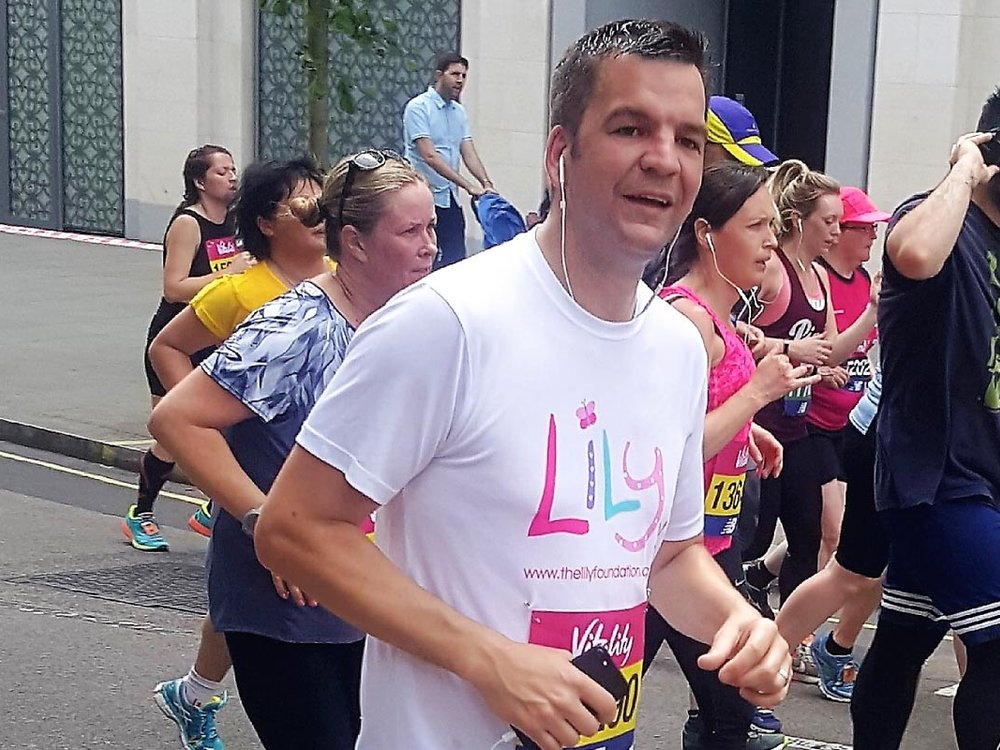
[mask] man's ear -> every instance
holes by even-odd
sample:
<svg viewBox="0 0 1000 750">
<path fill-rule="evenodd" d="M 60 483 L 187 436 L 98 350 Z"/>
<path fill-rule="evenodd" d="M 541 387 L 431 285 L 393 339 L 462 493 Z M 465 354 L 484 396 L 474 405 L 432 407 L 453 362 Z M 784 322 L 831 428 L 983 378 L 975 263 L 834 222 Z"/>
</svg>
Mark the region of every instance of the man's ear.
<svg viewBox="0 0 1000 750">
<path fill-rule="evenodd" d="M 563 126 L 557 125 L 551 129 L 546 142 L 544 161 L 544 167 L 553 205 L 557 204 L 561 200 L 560 177 L 560 168 L 559 164 L 560 158 L 566 159 L 571 148 L 571 144 L 567 132 Z"/>
</svg>

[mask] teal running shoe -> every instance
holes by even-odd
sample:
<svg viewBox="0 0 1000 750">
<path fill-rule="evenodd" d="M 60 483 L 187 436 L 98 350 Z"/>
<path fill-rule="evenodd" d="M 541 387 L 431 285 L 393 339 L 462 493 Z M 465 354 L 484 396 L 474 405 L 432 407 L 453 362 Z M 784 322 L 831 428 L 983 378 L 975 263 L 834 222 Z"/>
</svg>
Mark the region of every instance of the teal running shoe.
<svg viewBox="0 0 1000 750">
<path fill-rule="evenodd" d="M 854 683 L 858 668 L 851 655 L 834 655 L 829 652 L 827 646 L 830 636 L 829 632 L 815 638 L 810 645 L 812 660 L 816 667 L 819 689 L 826 698 L 836 702 L 849 703 L 852 699 Z"/>
<path fill-rule="evenodd" d="M 200 707 L 196 707 L 188 703 L 183 697 L 182 678 L 159 683 L 154 690 L 154 699 L 164 715 L 173 720 L 179 729 L 182 746 L 187 750 L 224 750 L 224 744 L 218 734 L 215 721 L 216 713 L 227 703 L 228 695 L 212 697 L 212 700 Z"/>
<path fill-rule="evenodd" d="M 136 505 L 132 504 L 129 508 L 127 513 L 121 523 L 121 529 L 125 537 L 135 549 L 142 551 L 168 551 L 169 545 L 160 532 L 159 527 L 152 513 L 144 513 L 136 514 Z"/>
<path fill-rule="evenodd" d="M 201 535 L 207 537 L 211 537 L 212 531 L 213 520 L 210 514 L 208 503 L 202 503 L 188 520 L 188 525 L 192 530 Z"/>
</svg>

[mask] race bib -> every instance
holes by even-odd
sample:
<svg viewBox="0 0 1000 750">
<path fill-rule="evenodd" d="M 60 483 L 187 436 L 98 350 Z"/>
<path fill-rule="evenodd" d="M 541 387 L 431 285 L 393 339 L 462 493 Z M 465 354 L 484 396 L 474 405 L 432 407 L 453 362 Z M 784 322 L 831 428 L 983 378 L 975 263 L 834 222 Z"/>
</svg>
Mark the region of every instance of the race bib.
<svg viewBox="0 0 1000 750">
<path fill-rule="evenodd" d="M 783 405 L 784 415 L 790 417 L 803 417 L 807 412 L 811 401 L 812 391 L 812 385 L 806 385 L 787 394 L 783 397 Z"/>
<path fill-rule="evenodd" d="M 870 360 L 866 357 L 848 360 L 844 365 L 849 377 L 848 381 L 841 389 L 854 393 L 859 393 L 863 392 L 867 384 L 872 379 L 872 368 Z"/>
<path fill-rule="evenodd" d="M 601 727 L 595 735 L 582 739 L 576 747 L 585 750 L 633 750 L 643 662 L 645 613 L 648 605 L 644 602 L 630 609 L 605 612 L 572 612 L 532 611 L 528 643 L 569 651 L 575 657 L 592 647 L 600 645 L 607 649 L 615 664 L 621 671 L 628 685 L 628 692 L 618 708 L 618 714 L 614 721 Z"/>
<path fill-rule="evenodd" d="M 736 530 L 744 489 L 748 459 L 748 446 L 745 442 L 730 441 L 715 458 L 712 475 L 709 479 L 705 496 L 704 527 L 705 536 L 720 537 L 731 536 Z"/>
<path fill-rule="evenodd" d="M 206 250 L 210 268 L 213 273 L 221 271 L 228 267 L 233 261 L 238 253 L 238 249 L 235 238 L 231 237 L 225 237 L 223 238 L 205 240 L 203 244 Z"/>
</svg>

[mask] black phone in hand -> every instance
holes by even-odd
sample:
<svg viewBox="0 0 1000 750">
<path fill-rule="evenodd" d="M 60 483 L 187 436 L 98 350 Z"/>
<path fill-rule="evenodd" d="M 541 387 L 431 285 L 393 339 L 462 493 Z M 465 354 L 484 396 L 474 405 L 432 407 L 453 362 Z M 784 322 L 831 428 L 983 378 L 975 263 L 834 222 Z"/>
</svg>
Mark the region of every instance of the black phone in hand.
<svg viewBox="0 0 1000 750">
<path fill-rule="evenodd" d="M 997 136 L 1000 129 L 995 128 L 987 132 L 992 134 L 992 138 L 980 144 L 979 145 L 984 161 L 987 166 L 1000 166 L 1000 140 Z"/>
<path fill-rule="evenodd" d="M 616 702 L 621 702 L 625 697 L 628 691 L 628 685 L 621 672 L 614 663 L 612 657 L 604 646 L 594 646 L 573 659 L 571 663 L 612 695 Z M 540 750 L 539 746 L 526 735 L 516 727 L 512 727 L 522 747 L 526 750 Z"/>
</svg>

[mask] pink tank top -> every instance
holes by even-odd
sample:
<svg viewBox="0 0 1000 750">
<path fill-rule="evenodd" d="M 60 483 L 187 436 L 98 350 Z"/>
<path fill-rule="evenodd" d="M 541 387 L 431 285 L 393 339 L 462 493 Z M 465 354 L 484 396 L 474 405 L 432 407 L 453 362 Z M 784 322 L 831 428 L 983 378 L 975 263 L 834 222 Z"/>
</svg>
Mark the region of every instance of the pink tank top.
<svg viewBox="0 0 1000 750">
<path fill-rule="evenodd" d="M 716 454 L 704 463 L 705 501 L 705 521 L 704 544 L 713 556 L 729 548 L 737 525 L 747 468 L 749 452 L 750 421 L 748 421 L 732 439 Z M 669 301 L 682 297 L 698 305 L 707 312 L 724 343 L 725 352 L 721 360 L 709 371 L 707 412 L 715 410 L 749 382 L 755 370 L 753 357 L 743 340 L 726 324 L 689 288 L 679 285 L 662 289 L 660 296 Z"/>
<path fill-rule="evenodd" d="M 822 429 L 830 431 L 840 430 L 846 426 L 849 414 L 861 398 L 868 382 L 872 377 L 871 363 L 867 356 L 877 337 L 877 332 L 874 327 L 843 364 L 850 378 L 847 384 L 839 389 L 819 384 L 813 388 L 811 406 L 806 416 L 808 422 Z M 849 279 L 842 278 L 829 264 L 823 264 L 827 267 L 830 284 L 830 298 L 833 305 L 837 331 L 842 332 L 852 325 L 864 312 L 870 301 L 870 278 L 863 268 L 857 269 Z"/>
</svg>

